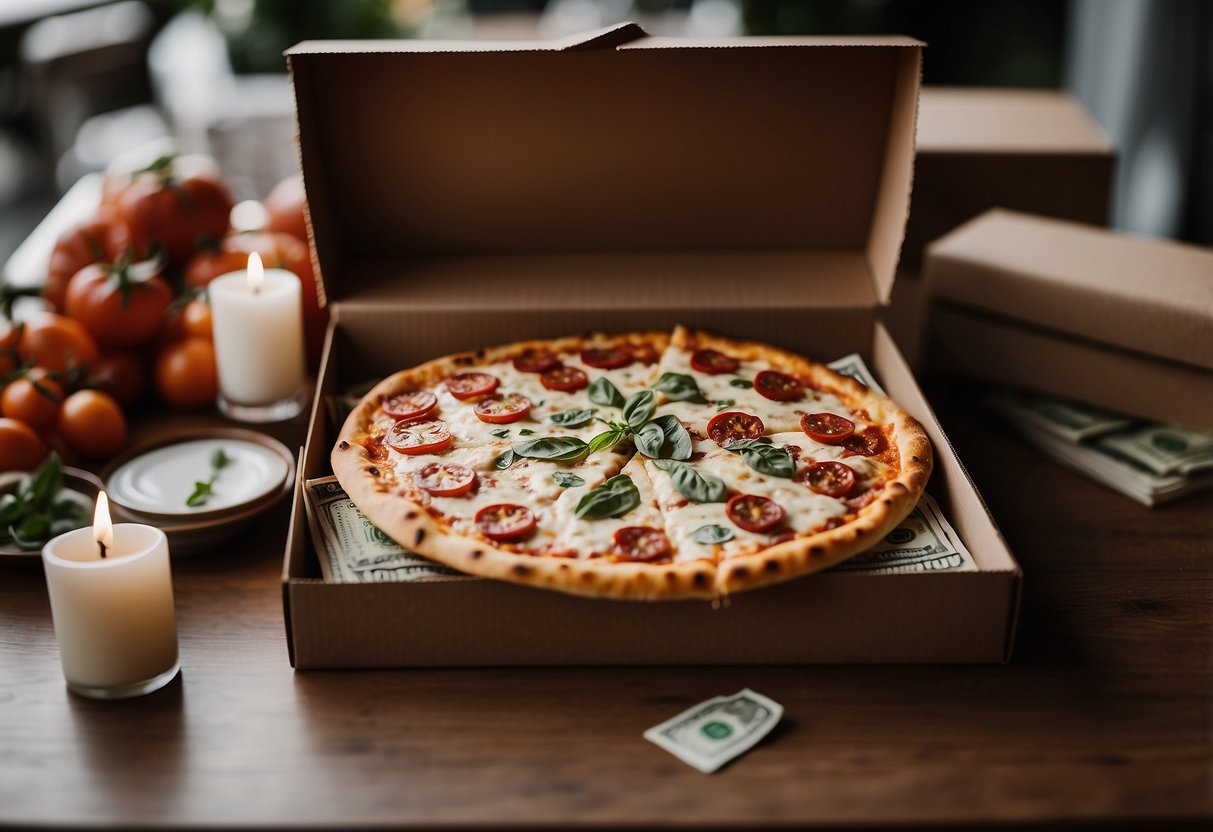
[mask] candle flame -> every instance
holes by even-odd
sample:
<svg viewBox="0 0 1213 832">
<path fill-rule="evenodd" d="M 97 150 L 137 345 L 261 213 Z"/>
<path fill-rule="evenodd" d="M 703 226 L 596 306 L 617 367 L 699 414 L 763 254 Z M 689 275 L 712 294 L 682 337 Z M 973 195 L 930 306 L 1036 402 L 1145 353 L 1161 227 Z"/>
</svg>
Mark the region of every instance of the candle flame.
<svg viewBox="0 0 1213 832">
<path fill-rule="evenodd" d="M 252 252 L 249 256 L 247 265 L 248 283 L 251 290 L 255 293 L 260 291 L 264 283 L 264 271 L 262 261 L 260 255 L 256 252 Z"/>
<path fill-rule="evenodd" d="M 107 495 L 103 490 L 98 493 L 93 525 L 94 537 L 104 558 L 108 549 L 113 547 L 113 527 L 110 515 Z"/>
</svg>

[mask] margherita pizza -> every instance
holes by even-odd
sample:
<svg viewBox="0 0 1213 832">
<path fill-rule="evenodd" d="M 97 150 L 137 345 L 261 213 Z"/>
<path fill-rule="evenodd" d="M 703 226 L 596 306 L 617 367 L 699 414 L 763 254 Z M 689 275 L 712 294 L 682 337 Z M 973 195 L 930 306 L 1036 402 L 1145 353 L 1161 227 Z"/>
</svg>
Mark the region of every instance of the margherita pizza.
<svg viewBox="0 0 1213 832">
<path fill-rule="evenodd" d="M 629 599 L 714 598 L 822 570 L 872 546 L 913 509 L 931 472 L 931 447 L 920 425 L 887 398 L 826 367 L 766 345 L 728 340 L 677 327 L 672 335 L 649 333 L 527 342 L 439 359 L 395 374 L 372 389 L 348 417 L 332 454 L 334 470 L 343 487 L 368 518 L 402 545 L 466 573 L 592 596 Z"/>
</svg>

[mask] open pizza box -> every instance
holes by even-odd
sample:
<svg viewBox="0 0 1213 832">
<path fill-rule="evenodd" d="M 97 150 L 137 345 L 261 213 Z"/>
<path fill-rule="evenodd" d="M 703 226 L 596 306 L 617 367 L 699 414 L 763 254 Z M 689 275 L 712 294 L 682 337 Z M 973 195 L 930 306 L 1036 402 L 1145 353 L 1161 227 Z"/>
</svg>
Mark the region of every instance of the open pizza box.
<svg viewBox="0 0 1213 832">
<path fill-rule="evenodd" d="M 908 208 L 922 44 L 902 37 L 679 40 L 651 37 L 629 23 L 571 40 L 539 43 L 314 42 L 289 50 L 314 253 L 334 313 L 299 480 L 327 476 L 336 428 L 323 402 L 351 386 L 456 350 L 589 331 L 667 330 L 679 322 L 736 337 L 764 340 L 825 361 L 858 351 L 894 398 L 924 424 L 934 444 L 937 464 L 929 488 L 975 558 L 976 571 L 875 575 L 831 571 L 730 598 L 727 604 L 595 600 L 488 580 L 455 578 L 408 582 L 343 584 L 323 582 L 306 521 L 302 488 L 297 489 L 282 579 L 290 658 L 296 668 L 531 665 L 901 662 L 1000 662 L 1008 658 L 1022 574 L 879 318 L 891 290 Z"/>
<path fill-rule="evenodd" d="M 1213 249 L 994 208 L 930 245 L 924 274 L 931 299 L 927 357 L 933 371 L 966 375 L 1083 401 L 1142 418 L 1213 430 Z"/>
</svg>

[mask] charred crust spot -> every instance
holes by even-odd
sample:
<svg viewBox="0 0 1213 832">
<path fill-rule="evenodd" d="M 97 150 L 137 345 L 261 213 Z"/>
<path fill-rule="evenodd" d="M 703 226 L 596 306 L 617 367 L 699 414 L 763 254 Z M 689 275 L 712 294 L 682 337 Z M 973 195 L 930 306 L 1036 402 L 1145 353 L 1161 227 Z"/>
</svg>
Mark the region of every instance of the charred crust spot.
<svg viewBox="0 0 1213 832">
<path fill-rule="evenodd" d="M 678 577 L 676 573 L 671 571 L 664 572 L 664 578 L 667 583 L 672 585 L 672 584 L 676 583 Z"/>
<path fill-rule="evenodd" d="M 899 481 L 894 481 L 890 486 L 890 490 L 898 492 L 907 492 L 908 490 L 906 486 Z"/>
<path fill-rule="evenodd" d="M 862 527 L 855 527 L 854 533 L 857 538 L 861 537 L 865 535 L 867 530 Z"/>
<path fill-rule="evenodd" d="M 460 366 L 467 366 L 473 363 L 474 359 L 472 356 L 466 355 L 460 355 L 454 358 L 454 363 Z"/>
<path fill-rule="evenodd" d="M 593 580 L 593 573 L 586 571 L 588 572 L 582 572 L 580 576 L 580 580 L 584 582 L 589 582 Z"/>
<path fill-rule="evenodd" d="M 415 547 L 420 545 L 424 539 L 426 535 L 425 529 L 418 529 L 415 534 L 414 545 Z"/>
<path fill-rule="evenodd" d="M 380 472 L 378 468 L 374 466 L 370 466 L 365 471 L 373 477 L 380 477 Z"/>
<path fill-rule="evenodd" d="M 921 463 L 922 461 L 920 457 L 916 455 L 912 455 L 910 458 L 910 461 L 916 463 Z"/>
<path fill-rule="evenodd" d="M 779 562 L 775 560 L 768 560 L 763 563 L 764 570 L 770 573 L 774 573 L 779 571 L 781 567 Z"/>
<path fill-rule="evenodd" d="M 470 552 L 470 557 L 475 560 L 482 558 L 484 553 L 482 549 L 475 549 Z"/>
<path fill-rule="evenodd" d="M 566 571 L 570 568 L 568 563 L 559 563 L 559 568 Z"/>
<path fill-rule="evenodd" d="M 485 351 L 482 347 L 482 349 L 478 349 L 475 353 L 475 358 L 482 360 L 485 355 Z"/>
<path fill-rule="evenodd" d="M 692 584 L 697 588 L 701 588 L 706 586 L 708 582 L 708 575 L 703 572 L 695 572 L 692 577 Z"/>
<path fill-rule="evenodd" d="M 812 556 L 820 557 L 825 554 L 825 549 L 820 546 L 812 546 L 809 551 Z"/>
<path fill-rule="evenodd" d="M 532 568 L 523 564 L 517 564 L 512 567 L 512 572 L 519 577 L 526 577 L 532 574 Z"/>
<path fill-rule="evenodd" d="M 341 440 L 338 446 L 340 450 L 346 450 L 350 448 L 350 443 L 345 440 Z"/>
<path fill-rule="evenodd" d="M 887 498 L 883 500 L 883 504 L 887 507 L 893 506 L 892 505 L 892 501 Z"/>
<path fill-rule="evenodd" d="M 743 579 L 749 577 L 749 572 L 748 568 L 743 566 L 738 566 L 733 571 L 733 576 L 737 578 L 741 578 Z"/>
<path fill-rule="evenodd" d="M 418 516 L 418 512 L 414 510 L 410 510 L 406 512 L 405 517 L 406 520 L 415 520 Z"/>
</svg>

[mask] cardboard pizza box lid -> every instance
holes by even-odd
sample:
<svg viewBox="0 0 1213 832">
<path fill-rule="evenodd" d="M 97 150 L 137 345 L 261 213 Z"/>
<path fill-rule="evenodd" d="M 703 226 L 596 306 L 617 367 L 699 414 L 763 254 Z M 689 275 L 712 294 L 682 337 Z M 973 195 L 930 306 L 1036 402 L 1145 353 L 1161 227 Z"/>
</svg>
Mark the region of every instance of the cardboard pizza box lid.
<svg viewBox="0 0 1213 832">
<path fill-rule="evenodd" d="M 1114 232 L 1095 227 L 994 208 L 928 246 L 925 273 L 933 300 L 953 304 L 996 317 L 1204 369 L 1213 369 L 1213 250 L 1176 242 Z"/>
<path fill-rule="evenodd" d="M 878 306 L 888 302 L 909 206 L 922 43 L 905 37 L 678 39 L 651 37 L 633 23 L 561 41 L 514 43 L 395 41 L 321 41 L 301 43 L 287 52 L 296 98 L 300 154 L 309 203 L 313 253 L 329 299 L 371 305 L 392 301 L 439 308 L 505 301 L 520 294 L 527 308 L 583 305 L 591 308 L 703 298 L 706 304 Z M 727 255 L 732 268 L 701 268 L 718 255 Z"/>
</svg>

